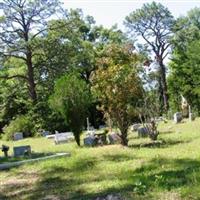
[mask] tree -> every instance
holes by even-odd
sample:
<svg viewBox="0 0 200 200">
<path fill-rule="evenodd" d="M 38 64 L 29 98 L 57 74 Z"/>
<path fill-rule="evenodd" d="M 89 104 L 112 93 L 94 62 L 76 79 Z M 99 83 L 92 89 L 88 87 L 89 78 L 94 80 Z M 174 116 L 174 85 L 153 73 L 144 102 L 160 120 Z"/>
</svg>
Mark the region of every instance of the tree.
<svg viewBox="0 0 200 200">
<path fill-rule="evenodd" d="M 200 54 L 200 50 L 199 46 L 200 42 L 200 9 L 196 8 L 188 12 L 187 16 L 184 16 L 177 19 L 176 24 L 174 31 L 175 31 L 174 36 L 172 42 L 173 48 L 172 59 L 170 63 L 170 73 L 168 79 L 169 90 L 170 98 L 170 103 L 173 110 L 176 111 L 180 109 L 180 105 L 181 95 L 185 97 L 193 109 L 195 108 L 200 113 L 200 100 L 199 102 L 200 93 L 199 89 L 200 85 L 200 60 L 199 58 Z"/>
<path fill-rule="evenodd" d="M 34 58 L 37 53 L 37 45 L 34 45 L 34 42 L 37 37 L 42 35 L 46 31 L 47 25 L 47 21 L 51 16 L 57 12 L 60 7 L 60 4 L 58 0 L 36 0 L 32 1 L 26 0 L 3 0 L 0 4 L 0 12 L 4 13 L 0 20 L 0 56 L 3 61 L 13 58 L 20 60 L 25 67 L 25 73 L 12 75 L 4 74 L 0 77 L 6 79 L 19 78 L 26 82 L 27 82 L 30 99 L 35 103 L 37 100 L 36 84 L 34 71 L 35 69 L 34 62 Z"/>
<path fill-rule="evenodd" d="M 49 101 L 52 108 L 54 109 L 62 115 L 66 122 L 74 134 L 76 142 L 80 147 L 80 135 L 82 131 L 87 114 L 88 108 L 91 102 L 91 97 L 89 89 L 87 85 L 84 80 L 82 80 L 78 74 L 74 72 L 64 76 L 57 80 L 55 86 L 53 95 L 51 96 Z"/>
<path fill-rule="evenodd" d="M 98 69 L 94 73 L 91 78 L 92 82 L 92 91 L 94 95 L 95 95 L 99 102 L 99 107 L 106 115 L 110 117 L 113 122 L 117 125 L 121 132 L 121 137 L 122 145 L 128 146 L 127 132 L 129 127 L 132 120 L 137 114 L 138 99 L 142 97 L 142 84 L 140 79 L 137 73 L 137 67 L 139 63 L 139 56 L 133 53 L 133 49 L 131 45 L 126 45 L 122 46 L 114 44 L 109 44 L 104 51 L 102 56 L 98 62 Z"/>
<path fill-rule="evenodd" d="M 126 17 L 125 24 L 129 29 L 131 33 L 132 32 L 138 36 L 143 38 L 145 42 L 153 52 L 155 56 L 156 62 L 159 66 L 159 89 L 161 104 L 166 112 L 168 109 L 168 96 L 167 92 L 166 73 L 166 67 L 164 64 L 164 60 L 168 54 L 168 50 L 170 46 L 169 40 L 172 34 L 172 30 L 174 22 L 173 16 L 171 15 L 170 11 L 161 4 L 159 3 L 153 2 L 151 3 L 144 4 L 142 8 L 137 10 L 133 12 L 128 16 Z"/>
</svg>

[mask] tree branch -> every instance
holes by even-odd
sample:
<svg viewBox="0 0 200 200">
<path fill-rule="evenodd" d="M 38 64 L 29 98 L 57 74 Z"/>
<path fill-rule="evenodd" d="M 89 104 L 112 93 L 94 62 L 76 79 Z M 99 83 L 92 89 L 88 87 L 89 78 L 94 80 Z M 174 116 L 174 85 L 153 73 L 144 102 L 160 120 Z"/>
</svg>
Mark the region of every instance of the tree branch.
<svg viewBox="0 0 200 200">
<path fill-rule="evenodd" d="M 7 79 L 7 80 L 15 78 L 19 78 L 23 79 L 27 81 L 28 79 L 26 76 L 22 75 L 21 75 L 17 74 L 19 75 L 6 76 L 8 75 L 0 76 L 0 79 Z"/>
</svg>

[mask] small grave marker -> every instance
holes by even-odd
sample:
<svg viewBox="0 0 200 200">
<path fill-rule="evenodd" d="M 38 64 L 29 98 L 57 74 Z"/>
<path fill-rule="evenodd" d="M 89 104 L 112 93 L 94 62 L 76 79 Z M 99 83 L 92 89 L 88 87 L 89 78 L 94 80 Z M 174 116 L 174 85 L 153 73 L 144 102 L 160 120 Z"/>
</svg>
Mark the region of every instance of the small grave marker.
<svg viewBox="0 0 200 200">
<path fill-rule="evenodd" d="M 182 120 L 182 113 L 180 112 L 178 112 L 174 114 L 174 122 L 176 123 L 180 123 Z"/>
<path fill-rule="evenodd" d="M 21 132 L 16 132 L 15 134 L 14 132 L 13 139 L 15 141 L 24 139 L 23 138 L 23 133 Z"/>
<path fill-rule="evenodd" d="M 31 153 L 31 149 L 30 145 L 25 145 L 27 146 L 21 146 L 13 147 L 14 157 L 18 157 L 28 155 L 32 154 Z"/>
</svg>

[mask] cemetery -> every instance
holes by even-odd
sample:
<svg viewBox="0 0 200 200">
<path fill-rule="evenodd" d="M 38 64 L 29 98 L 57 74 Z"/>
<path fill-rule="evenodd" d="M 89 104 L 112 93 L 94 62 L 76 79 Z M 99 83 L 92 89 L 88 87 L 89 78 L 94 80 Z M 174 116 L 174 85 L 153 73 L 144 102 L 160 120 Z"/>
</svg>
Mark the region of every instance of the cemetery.
<svg viewBox="0 0 200 200">
<path fill-rule="evenodd" d="M 200 200 L 200 1 L 132 0 L 125 1 L 119 0 L 98 1 L 73 0 L 0 0 L 0 200 Z"/>
</svg>

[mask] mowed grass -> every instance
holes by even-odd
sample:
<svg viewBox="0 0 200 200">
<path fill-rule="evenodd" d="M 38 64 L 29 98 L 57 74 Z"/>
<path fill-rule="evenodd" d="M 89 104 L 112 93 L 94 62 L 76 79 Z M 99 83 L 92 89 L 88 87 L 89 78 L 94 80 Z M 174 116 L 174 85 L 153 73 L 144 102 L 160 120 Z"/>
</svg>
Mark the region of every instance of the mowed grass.
<svg viewBox="0 0 200 200">
<path fill-rule="evenodd" d="M 27 139 L 15 142 L 10 142 L 0 141 L 0 146 L 2 143 L 10 145 L 11 149 L 13 145 L 31 145 L 33 151 L 37 153 L 71 152 L 71 157 L 60 158 L 37 162 L 25 165 L 5 171 L 0 171 L 0 200 L 8 199 L 18 200 L 28 199 L 32 200 L 45 199 L 61 199 L 88 200 L 108 194 L 119 194 L 125 199 L 139 199 L 152 200 L 150 199 L 171 200 L 190 199 L 194 200 L 200 199 L 200 117 L 193 122 L 184 121 L 186 123 L 176 124 L 172 122 L 162 123 L 159 126 L 160 133 L 159 138 L 159 142 L 153 143 L 147 138 L 138 139 L 136 133 L 129 133 L 129 147 L 123 147 L 120 145 L 109 145 L 95 148 L 77 147 L 75 143 L 71 143 L 59 145 L 55 145 L 53 141 L 43 138 Z"/>
</svg>

